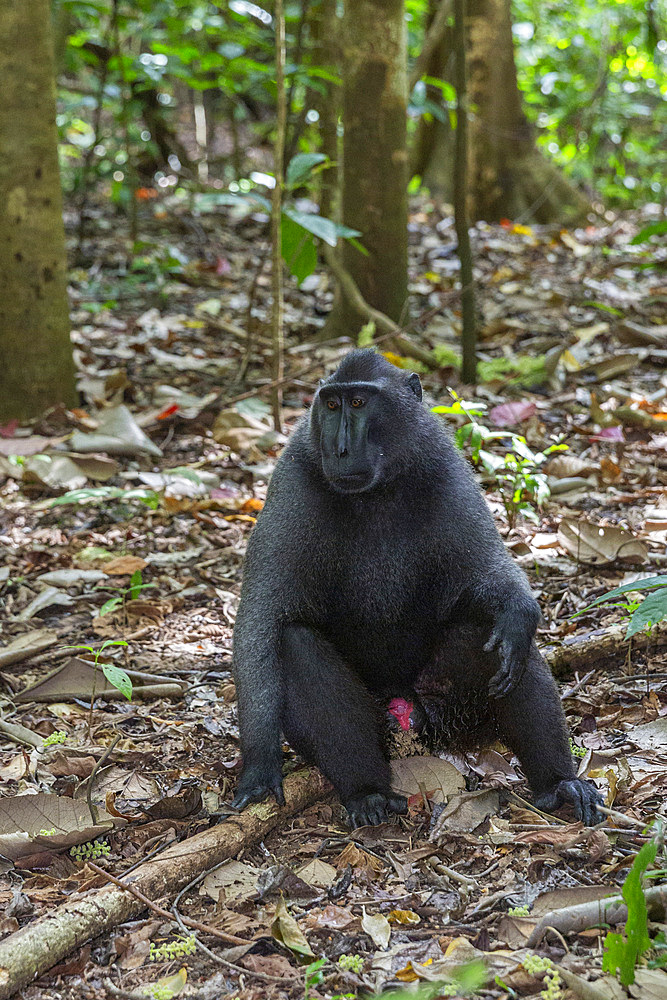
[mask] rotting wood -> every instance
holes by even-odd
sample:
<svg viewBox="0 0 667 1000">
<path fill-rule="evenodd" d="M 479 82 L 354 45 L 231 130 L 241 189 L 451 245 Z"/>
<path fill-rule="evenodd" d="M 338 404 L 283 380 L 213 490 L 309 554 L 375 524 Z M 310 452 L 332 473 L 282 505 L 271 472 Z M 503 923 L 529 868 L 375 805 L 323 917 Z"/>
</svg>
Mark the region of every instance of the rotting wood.
<svg viewBox="0 0 667 1000">
<path fill-rule="evenodd" d="M 615 656 L 619 663 L 625 660 L 629 642 L 625 636 L 627 624 L 611 626 L 582 636 L 572 636 L 565 642 L 556 646 L 541 647 L 541 652 L 555 676 L 560 677 L 570 674 L 574 670 Z M 632 637 L 631 644 L 633 651 L 641 649 L 652 653 L 667 645 L 667 623 L 659 623 L 648 633 L 639 633 Z"/>
<path fill-rule="evenodd" d="M 621 895 L 614 895 L 607 898 L 574 905 L 550 912 L 544 915 L 532 931 L 525 945 L 528 949 L 536 948 L 550 928 L 562 934 L 577 933 L 592 927 L 605 924 L 613 925 L 627 920 L 627 907 Z M 667 906 L 667 883 L 645 889 L 644 896 L 649 914 L 655 918 L 662 920 Z"/>
<path fill-rule="evenodd" d="M 328 792 L 331 788 L 317 770 L 308 769 L 291 775 L 285 781 L 286 807 L 278 808 L 273 801 L 257 804 L 217 825 L 173 846 L 134 870 L 128 878 L 131 885 L 152 900 L 174 895 L 198 874 L 235 855 L 259 841 L 293 814 L 298 813 Z M 87 892 L 76 899 L 72 897 L 55 910 L 37 919 L 0 942 L 0 1000 L 10 997 L 36 977 L 43 974 L 88 940 L 112 929 L 120 923 L 138 915 L 146 908 L 144 903 L 128 892 L 113 885 Z"/>
</svg>

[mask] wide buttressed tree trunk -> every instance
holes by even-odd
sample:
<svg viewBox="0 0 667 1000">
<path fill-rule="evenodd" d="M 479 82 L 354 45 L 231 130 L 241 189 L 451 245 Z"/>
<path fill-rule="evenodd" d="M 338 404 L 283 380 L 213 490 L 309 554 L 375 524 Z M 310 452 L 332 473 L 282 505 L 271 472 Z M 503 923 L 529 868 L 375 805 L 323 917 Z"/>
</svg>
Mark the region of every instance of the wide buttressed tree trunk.
<svg viewBox="0 0 667 1000">
<path fill-rule="evenodd" d="M 39 414 L 46 407 L 58 402 L 75 403 L 74 367 L 69 334 L 65 244 L 57 150 L 55 86 L 50 0 L 0 0 L 0 164 L 0 396 L 0 418 L 27 418 Z"/>
<path fill-rule="evenodd" d="M 347 241 L 342 248 L 343 264 L 354 279 L 366 302 L 398 322 L 405 318 L 407 295 L 407 190 L 408 170 L 406 140 L 407 89 L 407 47 L 403 0 L 346 0 L 343 36 L 343 127 L 342 222 L 362 232 L 360 241 L 368 252 L 367 257 Z M 355 332 L 360 325 L 359 317 L 339 295 L 327 332 Z"/>
<path fill-rule="evenodd" d="M 546 222 L 570 222 L 584 218 L 591 208 L 589 200 L 566 179 L 557 166 L 546 159 L 536 147 L 534 134 L 523 112 L 514 59 L 510 0 L 468 0 L 466 26 L 469 104 L 471 108 L 469 155 L 469 213 L 471 218 L 495 221 L 505 217 L 515 220 Z M 421 135 L 421 154 L 418 166 L 426 184 L 431 185 L 436 192 L 451 200 L 451 184 L 443 184 L 443 163 L 433 164 L 432 156 L 444 157 L 453 145 L 447 124 L 436 122 L 431 127 L 430 145 L 431 159 L 426 163 L 423 151 L 425 137 Z M 431 74 L 451 79 L 450 52 L 451 35 L 446 35 L 437 53 L 441 65 L 439 74 L 433 64 L 428 68 Z"/>
</svg>

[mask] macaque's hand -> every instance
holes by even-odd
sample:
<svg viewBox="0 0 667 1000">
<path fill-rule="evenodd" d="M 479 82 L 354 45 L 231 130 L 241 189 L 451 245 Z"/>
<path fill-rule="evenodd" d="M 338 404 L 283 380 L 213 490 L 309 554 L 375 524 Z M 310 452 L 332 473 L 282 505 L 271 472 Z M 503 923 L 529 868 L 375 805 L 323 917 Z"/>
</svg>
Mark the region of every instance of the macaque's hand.
<svg viewBox="0 0 667 1000">
<path fill-rule="evenodd" d="M 520 682 L 527 665 L 534 630 L 527 631 L 520 619 L 516 621 L 506 615 L 499 619 L 488 641 L 484 647 L 485 653 L 497 650 L 500 660 L 500 668 L 492 677 L 489 684 L 489 696 L 495 699 L 506 697 Z"/>
</svg>

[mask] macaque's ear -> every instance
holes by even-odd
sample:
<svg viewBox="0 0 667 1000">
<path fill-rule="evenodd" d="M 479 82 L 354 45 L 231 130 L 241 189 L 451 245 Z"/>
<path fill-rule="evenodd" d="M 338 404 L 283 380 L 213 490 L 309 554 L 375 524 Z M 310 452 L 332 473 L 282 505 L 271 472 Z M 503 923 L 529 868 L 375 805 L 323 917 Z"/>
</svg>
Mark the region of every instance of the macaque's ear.
<svg viewBox="0 0 667 1000">
<path fill-rule="evenodd" d="M 411 373 L 407 379 L 407 384 L 411 390 L 417 397 L 420 401 L 422 398 L 422 386 L 418 373 Z"/>
</svg>

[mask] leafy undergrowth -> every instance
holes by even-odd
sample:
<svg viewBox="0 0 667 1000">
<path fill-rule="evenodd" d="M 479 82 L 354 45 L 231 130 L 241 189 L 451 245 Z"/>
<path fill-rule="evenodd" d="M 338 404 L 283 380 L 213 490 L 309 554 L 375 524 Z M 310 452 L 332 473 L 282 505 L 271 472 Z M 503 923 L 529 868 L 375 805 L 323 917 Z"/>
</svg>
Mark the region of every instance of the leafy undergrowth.
<svg viewBox="0 0 667 1000">
<path fill-rule="evenodd" d="M 0 899 L 2 936 L 57 907 L 73 893 L 105 884 L 90 862 L 117 876 L 175 839 L 203 829 L 230 798 L 239 753 L 229 652 L 243 553 L 283 439 L 271 429 L 267 396 L 269 284 L 265 222 L 254 217 L 188 216 L 165 202 L 141 222 L 145 247 L 128 267 L 126 247 L 115 235 L 88 245 L 86 267 L 73 273 L 75 339 L 84 407 L 48 413 L 30 429 L 7 425 L 0 436 L 0 580 L 2 720 L 0 731 Z M 605 926 L 547 935 L 528 950 L 530 932 L 545 913 L 619 892 L 655 818 L 664 817 L 667 786 L 667 670 L 660 630 L 636 638 L 582 665 L 563 680 L 562 694 L 582 772 L 595 780 L 613 811 L 597 829 L 584 830 L 566 813 L 552 818 L 532 811 L 516 760 L 500 746 L 445 760 L 399 758 L 396 779 L 411 796 L 411 815 L 389 826 L 349 833 L 335 800 L 319 802 L 242 857 L 213 871 L 179 901 L 180 911 L 246 941 L 229 949 L 199 931 L 196 938 L 238 968 L 221 965 L 161 917 L 150 913 L 87 945 L 23 992 L 26 996 L 103 997 L 107 978 L 121 990 L 155 996 L 328 997 L 422 983 L 421 996 L 584 996 L 576 980 L 599 979 L 600 996 L 635 996 L 665 996 L 664 939 L 642 911 L 642 870 L 626 888 L 632 919 L 612 930 L 602 971 Z M 484 382 L 473 392 L 458 385 L 456 271 L 451 224 L 425 205 L 413 212 L 411 266 L 418 343 L 450 366 L 425 371 L 424 386 L 456 431 L 470 419 L 453 406 L 449 386 L 475 406 L 488 433 L 475 441 L 508 475 L 512 433 L 541 461 L 532 495 L 521 444 L 522 509 L 514 509 L 492 459 L 477 467 L 507 544 L 531 578 L 546 620 L 538 638 L 545 648 L 570 643 L 633 615 L 641 593 L 576 614 L 612 588 L 664 572 L 667 551 L 665 327 L 659 322 L 667 292 L 649 245 L 628 242 L 647 219 L 626 219 L 577 233 L 479 226 L 476 234 Z M 288 348 L 284 414 L 287 430 L 305 409 L 318 379 L 350 345 L 316 339 L 333 294 L 329 278 L 321 270 L 287 293 Z M 642 866 L 650 885 L 661 884 L 661 852 Z M 469 454 L 472 434 L 459 435 Z M 174 237 L 178 212 L 184 236 Z M 544 454 L 556 442 L 569 448 Z"/>
</svg>

